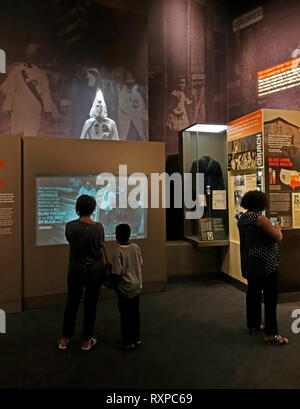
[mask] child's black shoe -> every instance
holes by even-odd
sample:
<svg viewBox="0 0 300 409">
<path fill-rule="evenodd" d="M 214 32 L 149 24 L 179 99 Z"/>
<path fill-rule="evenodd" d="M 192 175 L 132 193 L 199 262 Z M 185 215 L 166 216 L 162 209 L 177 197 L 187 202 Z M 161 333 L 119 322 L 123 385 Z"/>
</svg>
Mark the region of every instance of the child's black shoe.
<svg viewBox="0 0 300 409">
<path fill-rule="evenodd" d="M 114 343 L 114 347 L 118 349 L 125 350 L 131 350 L 135 349 L 135 344 L 133 343 L 126 343 L 121 340 L 116 340 Z"/>
</svg>

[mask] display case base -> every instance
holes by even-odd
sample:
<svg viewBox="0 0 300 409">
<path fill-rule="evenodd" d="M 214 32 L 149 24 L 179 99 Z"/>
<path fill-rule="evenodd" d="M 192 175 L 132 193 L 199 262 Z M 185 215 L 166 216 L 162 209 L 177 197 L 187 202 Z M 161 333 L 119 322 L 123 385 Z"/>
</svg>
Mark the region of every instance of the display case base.
<svg viewBox="0 0 300 409">
<path fill-rule="evenodd" d="M 198 236 L 194 235 L 195 236 L 186 236 L 185 239 L 190 243 L 198 246 L 199 247 L 217 247 L 219 246 L 224 247 L 228 247 L 229 245 L 229 240 L 200 240 Z"/>
</svg>

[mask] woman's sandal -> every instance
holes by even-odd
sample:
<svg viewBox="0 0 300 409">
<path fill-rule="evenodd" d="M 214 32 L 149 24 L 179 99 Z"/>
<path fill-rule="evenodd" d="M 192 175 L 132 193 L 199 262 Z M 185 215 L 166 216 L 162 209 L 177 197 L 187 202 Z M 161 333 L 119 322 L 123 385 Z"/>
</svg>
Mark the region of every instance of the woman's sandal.
<svg viewBox="0 0 300 409">
<path fill-rule="evenodd" d="M 98 341 L 94 338 L 90 338 L 89 341 L 89 345 L 86 347 L 82 346 L 82 348 L 81 349 L 85 351 L 87 351 L 91 349 L 97 342 Z"/>
<path fill-rule="evenodd" d="M 68 345 L 69 341 L 67 338 L 66 341 L 64 345 L 62 345 L 62 339 L 59 339 L 58 342 L 58 346 L 60 350 L 66 350 Z"/>
<path fill-rule="evenodd" d="M 288 338 L 280 336 L 281 335 L 276 335 L 272 336 L 265 336 L 264 338 L 265 342 L 269 345 L 284 345 L 288 343 Z"/>
</svg>

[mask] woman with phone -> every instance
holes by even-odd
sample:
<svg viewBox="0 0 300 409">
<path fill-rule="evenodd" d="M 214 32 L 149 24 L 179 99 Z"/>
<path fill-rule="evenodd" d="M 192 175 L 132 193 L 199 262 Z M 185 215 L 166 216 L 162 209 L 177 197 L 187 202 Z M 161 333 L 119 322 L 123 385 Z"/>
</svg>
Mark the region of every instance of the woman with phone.
<svg viewBox="0 0 300 409">
<path fill-rule="evenodd" d="M 264 296 L 265 312 L 265 325 L 264 330 L 265 334 L 264 338 L 267 344 L 274 344 L 283 345 L 288 342 L 288 338 L 278 335 L 277 310 L 277 304 L 278 292 L 277 288 L 279 256 L 279 250 L 278 245 L 282 240 L 281 226 L 278 222 L 273 224 L 267 217 L 261 214 L 266 209 L 267 199 L 265 193 L 255 190 L 246 193 L 242 198 L 241 205 L 247 211 L 240 216 L 238 223 L 238 227 L 240 235 L 240 247 L 242 275 L 248 282 L 248 287 L 246 300 L 247 322 L 248 329 L 250 334 L 255 334 L 260 332 L 264 328 L 261 324 L 261 310 L 262 292 Z"/>
</svg>

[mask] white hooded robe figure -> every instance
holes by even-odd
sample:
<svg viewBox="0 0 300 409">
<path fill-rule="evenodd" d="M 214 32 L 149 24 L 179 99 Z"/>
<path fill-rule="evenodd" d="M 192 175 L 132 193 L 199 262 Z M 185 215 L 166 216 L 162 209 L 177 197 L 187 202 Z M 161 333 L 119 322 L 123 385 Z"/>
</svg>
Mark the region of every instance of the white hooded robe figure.
<svg viewBox="0 0 300 409">
<path fill-rule="evenodd" d="M 101 89 L 99 88 L 96 93 L 96 94 L 89 116 L 91 117 L 84 124 L 81 134 L 80 139 L 86 139 L 109 140 L 119 140 L 117 128 L 115 122 L 111 119 L 107 117 L 107 109 Z"/>
</svg>

